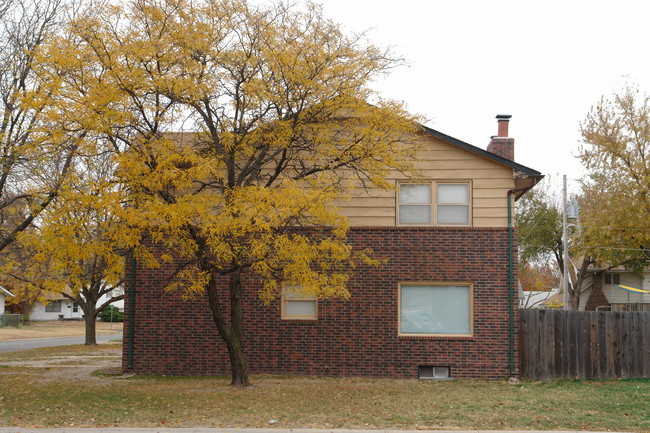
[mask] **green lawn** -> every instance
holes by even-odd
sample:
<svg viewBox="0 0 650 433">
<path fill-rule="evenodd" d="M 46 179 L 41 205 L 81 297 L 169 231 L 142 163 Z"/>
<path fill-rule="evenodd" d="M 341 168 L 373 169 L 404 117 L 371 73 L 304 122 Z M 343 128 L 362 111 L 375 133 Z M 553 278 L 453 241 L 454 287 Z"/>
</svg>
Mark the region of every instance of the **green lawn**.
<svg viewBox="0 0 650 433">
<path fill-rule="evenodd" d="M 244 390 L 230 388 L 228 378 L 135 377 L 124 379 L 94 374 L 86 379 L 71 381 L 61 374 L 62 366 L 37 367 L 5 366 L 12 354 L 0 354 L 0 426 L 66 427 L 106 426 L 159 427 L 240 427 L 406 429 L 461 429 L 506 430 L 513 429 L 617 431 L 650 432 L 650 380 L 624 380 L 604 382 L 572 381 L 537 382 L 527 381 L 514 385 L 505 382 L 471 381 L 434 381 L 340 378 L 315 378 L 252 376 L 254 386 Z M 118 360 L 119 345 L 113 349 L 62 348 L 49 350 L 50 356 L 57 357 L 73 354 L 80 357 L 79 365 L 87 365 L 84 355 L 105 358 L 111 354 Z M 36 358 L 44 359 L 48 351 L 35 351 Z"/>
</svg>

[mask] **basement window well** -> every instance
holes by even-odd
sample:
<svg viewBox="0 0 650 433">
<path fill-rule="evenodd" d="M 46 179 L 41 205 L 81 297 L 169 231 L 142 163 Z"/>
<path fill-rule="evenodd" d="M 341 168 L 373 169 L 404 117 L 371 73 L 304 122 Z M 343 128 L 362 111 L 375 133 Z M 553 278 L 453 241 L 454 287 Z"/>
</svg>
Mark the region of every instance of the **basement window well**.
<svg viewBox="0 0 650 433">
<path fill-rule="evenodd" d="M 449 366 L 418 366 L 418 379 L 439 380 L 446 380 L 451 379 Z"/>
</svg>

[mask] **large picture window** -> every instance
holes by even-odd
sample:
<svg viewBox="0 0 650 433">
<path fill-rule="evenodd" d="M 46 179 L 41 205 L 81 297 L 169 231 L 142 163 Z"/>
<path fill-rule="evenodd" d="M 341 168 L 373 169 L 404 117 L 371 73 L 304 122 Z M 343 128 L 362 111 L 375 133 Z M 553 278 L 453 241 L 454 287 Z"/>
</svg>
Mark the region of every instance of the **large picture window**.
<svg viewBox="0 0 650 433">
<path fill-rule="evenodd" d="M 285 287 L 283 289 L 281 303 L 281 318 L 284 320 L 316 320 L 318 311 L 318 302 L 315 296 L 308 294 L 302 293 L 302 289 L 295 287 Z"/>
<path fill-rule="evenodd" d="M 467 283 L 442 284 L 432 283 L 404 283 L 399 286 L 399 334 L 404 335 L 435 335 L 458 336 L 471 336 L 473 331 L 472 308 L 472 285 Z"/>
<path fill-rule="evenodd" d="M 403 183 L 398 186 L 398 225 L 458 225 L 465 226 L 470 225 L 470 213 L 471 209 L 470 192 L 470 183 L 438 182 L 430 182 L 426 183 Z"/>
</svg>

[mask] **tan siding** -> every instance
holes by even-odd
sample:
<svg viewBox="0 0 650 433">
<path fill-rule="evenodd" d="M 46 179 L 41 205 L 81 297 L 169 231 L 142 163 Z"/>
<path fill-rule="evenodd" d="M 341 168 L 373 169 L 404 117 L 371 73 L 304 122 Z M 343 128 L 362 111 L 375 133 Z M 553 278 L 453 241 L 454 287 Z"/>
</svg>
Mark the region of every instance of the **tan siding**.
<svg viewBox="0 0 650 433">
<path fill-rule="evenodd" d="M 508 225 L 503 225 L 503 221 L 507 221 L 507 215 L 505 214 L 501 217 L 495 217 L 489 218 L 485 217 L 479 218 L 475 218 L 475 222 L 474 227 L 502 227 Z"/>
<path fill-rule="evenodd" d="M 341 208 L 341 214 L 346 216 L 363 217 L 383 217 L 394 218 L 395 214 L 395 206 L 389 207 L 349 207 Z"/>
<path fill-rule="evenodd" d="M 342 208 L 371 207 L 395 207 L 395 201 L 394 192 L 391 192 L 391 197 L 357 197 L 347 200 L 338 203 Z"/>
<path fill-rule="evenodd" d="M 384 218 L 365 217 L 349 216 L 348 219 L 350 226 L 395 226 L 395 218 L 391 218 L 383 217 Z"/>
<path fill-rule="evenodd" d="M 472 185 L 472 203 L 473 225 L 479 227 L 507 227 L 507 191 L 515 186 L 512 169 L 454 146 L 432 137 L 427 137 L 427 147 L 419 152 L 416 165 L 420 172 L 422 181 L 469 181 Z M 341 213 L 348 217 L 351 226 L 391 226 L 396 224 L 396 213 L 395 189 L 383 190 L 376 188 L 371 189 L 355 188 L 350 199 L 340 202 Z M 392 185 L 407 179 L 402 174 L 395 172 L 386 177 Z"/>
</svg>

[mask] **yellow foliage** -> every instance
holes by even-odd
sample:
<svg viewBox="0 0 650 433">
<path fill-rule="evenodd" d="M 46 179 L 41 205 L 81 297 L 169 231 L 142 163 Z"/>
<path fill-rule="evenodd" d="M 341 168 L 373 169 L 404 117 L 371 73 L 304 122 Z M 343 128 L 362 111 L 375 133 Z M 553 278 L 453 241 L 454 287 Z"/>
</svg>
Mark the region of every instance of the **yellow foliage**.
<svg viewBox="0 0 650 433">
<path fill-rule="evenodd" d="M 80 159 L 71 170 L 60 190 L 56 201 L 41 213 L 38 224 L 18 237 L 18 243 L 21 248 L 31 252 L 29 259 L 14 269 L 13 274 L 45 291 L 61 293 L 65 291 L 73 296 L 81 294 L 88 299 L 92 290 L 99 294 L 99 290 L 106 286 L 114 287 L 120 285 L 123 278 L 124 258 L 119 249 L 129 244 L 128 232 L 121 230 L 120 217 L 122 212 L 123 192 L 114 185 L 110 176 L 112 172 L 109 160 L 96 156 Z M 93 146 L 87 145 L 86 151 Z"/>
<path fill-rule="evenodd" d="M 642 269 L 647 262 L 650 239 L 648 224 L 650 217 L 650 132 L 650 97 L 641 93 L 636 86 L 629 84 L 621 91 L 616 93 L 610 98 L 603 98 L 591 111 L 580 127 L 584 141 L 580 157 L 588 172 L 588 179 L 583 183 L 584 193 L 581 203 L 581 224 L 583 228 L 580 234 L 583 254 L 587 254 L 597 259 L 602 265 L 613 266 L 624 263 L 631 268 Z"/>
<path fill-rule="evenodd" d="M 43 70 L 67 92 L 61 101 L 84 128 L 114 146 L 117 181 L 129 192 L 125 207 L 114 211 L 123 221 L 117 238 L 135 250 L 137 258 L 152 267 L 175 258 L 185 264 L 170 284 L 190 295 L 202 291 L 218 276 L 252 272 L 264 282 L 259 298 L 268 303 L 279 294 L 283 283 L 298 286 L 320 298 L 349 298 L 346 286 L 350 269 L 358 264 L 380 265 L 369 251 L 354 251 L 346 241 L 347 221 L 339 215 L 334 201 L 348 195 L 351 185 L 361 182 L 389 189 L 384 177 L 391 169 L 411 174 L 419 119 L 406 113 L 401 103 L 382 100 L 367 85 L 400 61 L 389 52 L 342 33 L 338 25 L 322 17 L 320 7 L 307 2 L 302 8 L 283 3 L 261 7 L 242 0 L 141 0 L 112 5 L 100 4 L 79 17 L 46 53 L 51 63 Z M 139 243 L 143 232 L 154 242 L 167 246 L 169 253 L 157 258 Z M 169 132 L 182 123 L 191 126 L 192 136 Z"/>
</svg>

